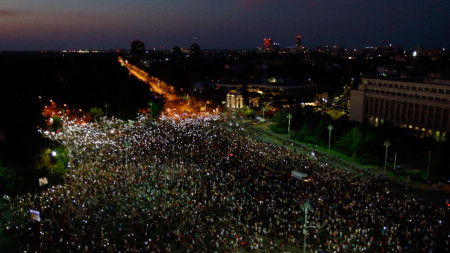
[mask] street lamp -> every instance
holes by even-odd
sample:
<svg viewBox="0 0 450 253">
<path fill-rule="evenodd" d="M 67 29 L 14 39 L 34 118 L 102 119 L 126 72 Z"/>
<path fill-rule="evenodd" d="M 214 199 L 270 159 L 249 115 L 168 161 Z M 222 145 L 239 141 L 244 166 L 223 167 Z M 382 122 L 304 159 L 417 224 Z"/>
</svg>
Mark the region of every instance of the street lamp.
<svg viewBox="0 0 450 253">
<path fill-rule="evenodd" d="M 396 171 L 396 167 L 397 153 L 395 153 L 394 156 L 394 161 L 393 170 Z"/>
<path fill-rule="evenodd" d="M 330 124 L 327 128 L 329 131 L 329 135 L 328 148 L 328 152 L 330 152 L 331 137 L 331 131 L 333 130 L 333 126 Z"/>
<path fill-rule="evenodd" d="M 387 165 L 387 159 L 388 153 L 388 149 L 391 144 L 388 140 L 386 141 L 385 141 L 383 145 L 386 147 L 385 158 L 384 174 L 386 175 Z"/>
<path fill-rule="evenodd" d="M 106 118 L 108 117 L 108 110 L 106 109 L 110 106 L 106 103 L 105 103 L 104 107 L 105 105 Z"/>
<path fill-rule="evenodd" d="M 266 103 L 263 103 L 263 105 L 261 109 L 263 110 L 263 119 L 264 119 L 266 108 Z"/>
<path fill-rule="evenodd" d="M 287 115 L 288 121 L 289 119 L 288 124 L 288 133 L 290 139 L 290 124 L 291 120 L 293 117 L 290 113 Z"/>
<path fill-rule="evenodd" d="M 306 243 L 307 229 L 310 228 L 317 228 L 314 226 L 310 226 L 306 225 L 310 222 L 307 221 L 307 217 L 308 211 L 313 211 L 313 210 L 308 200 L 307 202 L 300 207 L 304 208 L 305 216 L 305 220 L 303 228 L 304 241 L 303 242 L 303 252 L 305 253 L 306 251 Z"/>
</svg>

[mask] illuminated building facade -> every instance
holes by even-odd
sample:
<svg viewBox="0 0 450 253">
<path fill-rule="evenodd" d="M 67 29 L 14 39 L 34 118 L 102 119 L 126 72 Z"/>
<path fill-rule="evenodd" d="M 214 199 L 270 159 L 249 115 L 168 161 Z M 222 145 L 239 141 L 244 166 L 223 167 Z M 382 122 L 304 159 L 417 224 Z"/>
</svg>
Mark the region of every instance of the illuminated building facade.
<svg viewBox="0 0 450 253">
<path fill-rule="evenodd" d="M 235 109 L 243 108 L 243 99 L 242 94 L 236 91 L 232 90 L 227 95 L 227 101 L 226 99 L 227 108 L 237 108 Z"/>
<path fill-rule="evenodd" d="M 252 108 L 258 108 L 260 107 L 260 103 L 261 97 L 259 96 L 255 96 L 257 97 L 249 97 L 249 104 L 248 106 Z"/>
<path fill-rule="evenodd" d="M 450 81 L 437 80 L 433 82 L 418 83 L 393 80 L 373 79 L 363 78 L 362 83 L 358 85 L 357 89 L 351 91 L 350 106 L 350 119 L 361 122 L 367 118 L 372 125 L 379 125 L 387 123 L 400 127 L 407 127 L 422 131 L 438 140 L 445 140 L 450 128 Z"/>
<path fill-rule="evenodd" d="M 267 51 L 272 51 L 273 49 L 273 40 L 271 38 L 268 38 L 264 39 L 264 50 Z"/>
</svg>

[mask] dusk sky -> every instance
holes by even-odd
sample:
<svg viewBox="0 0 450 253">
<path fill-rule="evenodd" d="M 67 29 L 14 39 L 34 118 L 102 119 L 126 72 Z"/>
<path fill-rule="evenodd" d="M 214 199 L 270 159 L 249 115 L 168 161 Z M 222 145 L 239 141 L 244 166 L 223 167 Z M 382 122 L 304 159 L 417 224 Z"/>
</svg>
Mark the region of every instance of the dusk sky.
<svg viewBox="0 0 450 253">
<path fill-rule="evenodd" d="M 428 49 L 450 47 L 450 0 L 125 0 L 1 0 L 0 9 L 0 50 L 117 49 L 130 47 L 130 42 L 137 37 L 145 42 L 147 48 L 171 48 L 175 46 L 188 47 L 196 36 L 202 49 L 254 49 L 263 45 L 263 38 L 270 38 L 279 43 L 281 48 L 293 46 L 295 35 L 302 35 L 302 45 L 312 48 L 322 45 L 353 47 L 376 46 L 383 40 L 408 48 L 414 48 L 420 45 Z"/>
</svg>

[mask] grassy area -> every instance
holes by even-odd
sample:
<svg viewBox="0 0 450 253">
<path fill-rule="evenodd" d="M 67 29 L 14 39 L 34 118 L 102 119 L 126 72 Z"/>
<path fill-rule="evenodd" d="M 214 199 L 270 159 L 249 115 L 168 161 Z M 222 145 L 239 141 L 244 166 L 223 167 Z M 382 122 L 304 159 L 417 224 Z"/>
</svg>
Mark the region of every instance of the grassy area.
<svg viewBox="0 0 450 253">
<path fill-rule="evenodd" d="M 350 155 L 346 152 L 338 149 L 332 146 L 330 151 L 328 151 L 328 144 L 318 142 L 312 138 L 306 138 L 307 142 L 290 139 L 288 138 L 287 134 L 283 134 L 278 128 L 271 126 L 270 127 L 265 124 L 251 125 L 251 127 L 272 134 L 283 140 L 294 142 L 320 152 L 324 153 L 328 153 L 330 157 L 338 157 L 342 161 L 346 163 L 362 169 L 370 169 L 371 173 L 380 174 L 384 174 L 384 161 L 377 161 L 372 158 L 366 157 L 363 155 L 358 156 Z M 401 181 L 406 182 L 412 185 L 423 185 L 427 179 L 427 173 L 425 170 L 415 169 L 398 169 L 395 171 L 392 170 L 392 165 L 388 163 L 388 168 L 386 172 L 386 176 L 396 181 Z M 275 139 L 271 141 L 278 145 L 280 143 Z"/>
<path fill-rule="evenodd" d="M 404 181 L 412 181 L 410 180 L 417 181 L 423 181 L 427 180 L 427 172 L 423 170 L 413 169 L 415 170 L 402 170 L 390 171 L 389 173 L 394 177 L 402 179 Z"/>
</svg>

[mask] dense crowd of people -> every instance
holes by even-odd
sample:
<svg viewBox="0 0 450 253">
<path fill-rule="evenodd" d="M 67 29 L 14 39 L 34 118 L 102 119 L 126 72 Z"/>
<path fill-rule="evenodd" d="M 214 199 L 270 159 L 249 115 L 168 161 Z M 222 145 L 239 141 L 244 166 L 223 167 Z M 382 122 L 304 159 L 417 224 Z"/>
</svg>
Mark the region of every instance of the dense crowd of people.
<svg viewBox="0 0 450 253">
<path fill-rule="evenodd" d="M 233 252 L 242 250 L 256 252 L 289 252 L 302 250 L 305 232 L 308 252 L 449 252 L 449 209 L 445 203 L 435 206 L 428 205 L 420 198 L 392 191 L 388 181 L 379 176 L 372 176 L 368 179 L 334 167 L 324 162 L 318 154 L 314 156 L 307 152 L 293 152 L 286 148 L 257 141 L 242 135 L 242 127 L 235 123 L 225 124 L 217 118 L 199 117 L 176 120 L 162 117 L 153 121 L 143 117 L 136 121 L 125 122 L 115 119 L 104 119 L 98 124 L 71 124 L 67 121 L 60 132 L 42 132 L 49 138 L 57 141 L 69 149 L 71 156 L 64 184 L 51 186 L 39 194 L 19 196 L 10 199 L 13 220 L 6 223 L 7 232 L 19 242 L 21 252 Z M 307 174 L 307 180 L 302 180 L 291 175 L 293 169 Z M 31 219 L 29 209 L 40 211 L 40 220 Z M 307 202 L 312 208 L 306 217 L 304 207 Z"/>
</svg>

